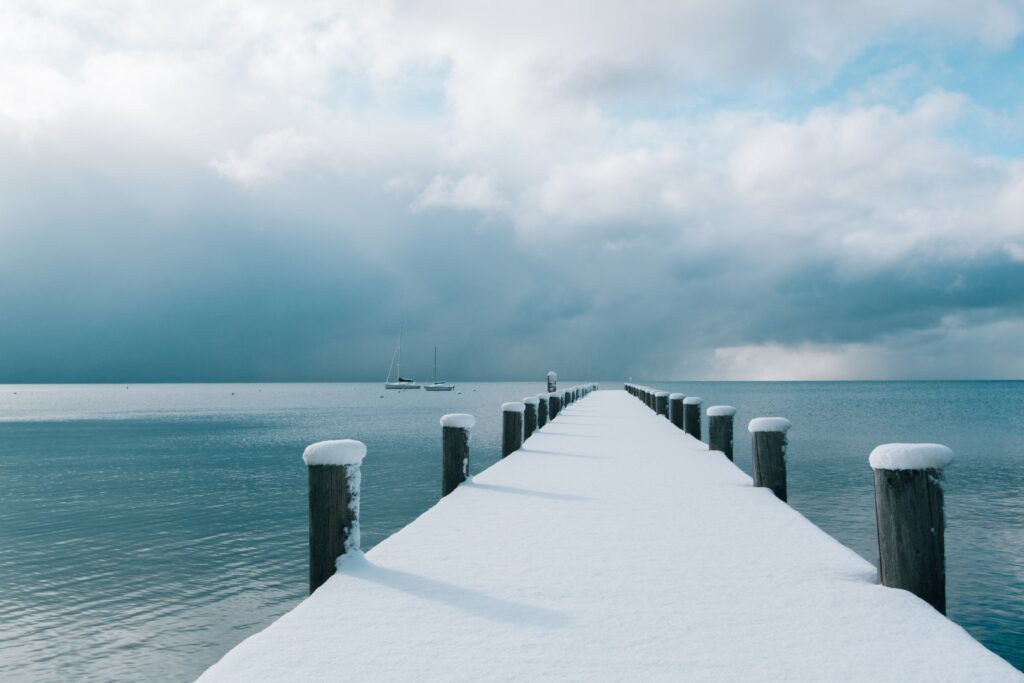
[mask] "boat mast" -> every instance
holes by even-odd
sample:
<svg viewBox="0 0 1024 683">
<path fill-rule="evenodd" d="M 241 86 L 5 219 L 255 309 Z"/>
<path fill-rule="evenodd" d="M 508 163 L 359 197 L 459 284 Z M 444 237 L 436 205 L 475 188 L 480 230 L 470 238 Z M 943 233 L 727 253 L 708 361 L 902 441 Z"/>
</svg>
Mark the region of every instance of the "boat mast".
<svg viewBox="0 0 1024 683">
<path fill-rule="evenodd" d="M 437 382 L 437 375 L 436 371 L 437 367 L 437 348 L 435 344 L 434 349 L 434 384 L 438 383 Z"/>
<path fill-rule="evenodd" d="M 397 353 L 397 381 L 401 382 L 402 378 L 401 377 L 400 363 L 401 357 L 401 346 L 402 332 L 402 328 L 400 328 L 400 334 L 398 342 Z"/>
</svg>

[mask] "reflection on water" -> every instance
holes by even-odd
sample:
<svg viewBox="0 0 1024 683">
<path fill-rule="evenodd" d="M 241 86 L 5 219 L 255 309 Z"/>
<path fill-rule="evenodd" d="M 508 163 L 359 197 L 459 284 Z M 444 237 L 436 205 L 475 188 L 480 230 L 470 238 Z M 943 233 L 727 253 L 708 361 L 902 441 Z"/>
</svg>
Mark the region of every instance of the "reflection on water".
<svg viewBox="0 0 1024 683">
<path fill-rule="evenodd" d="M 300 457 L 304 445 L 323 438 L 358 437 L 369 445 L 363 480 L 363 543 L 369 548 L 435 503 L 440 490 L 440 414 L 457 411 L 477 414 L 471 470 L 478 471 L 499 457 L 500 403 L 544 390 L 540 384 L 468 383 L 451 393 L 383 392 L 378 385 L 200 385 L 0 387 L 0 680 L 180 680 L 194 677 L 238 641 L 266 625 L 306 595 L 306 481 Z M 867 454 L 878 442 L 923 440 L 947 443 L 960 457 L 947 476 L 949 616 L 1018 667 L 1024 666 L 1024 508 L 1022 504 L 1024 384 L 1007 383 L 694 383 L 657 385 L 737 406 L 737 464 L 749 471 L 749 445 L 741 428 L 751 416 L 778 414 L 793 420 L 789 451 L 791 504 L 844 543 L 874 562 L 873 493 Z"/>
</svg>

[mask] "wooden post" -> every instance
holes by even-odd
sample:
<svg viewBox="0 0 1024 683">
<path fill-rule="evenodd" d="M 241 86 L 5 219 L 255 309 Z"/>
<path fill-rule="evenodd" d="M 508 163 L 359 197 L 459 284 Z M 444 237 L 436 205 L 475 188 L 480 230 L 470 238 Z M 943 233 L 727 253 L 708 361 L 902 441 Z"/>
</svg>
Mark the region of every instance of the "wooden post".
<svg viewBox="0 0 1024 683">
<path fill-rule="evenodd" d="M 684 408 L 684 431 L 699 440 L 702 438 L 701 421 L 701 410 L 702 398 L 694 396 L 688 396 L 683 400 Z"/>
<path fill-rule="evenodd" d="M 668 392 L 662 391 L 657 391 L 655 394 L 655 410 L 656 414 L 667 417 L 668 405 Z"/>
<path fill-rule="evenodd" d="M 536 395 L 538 402 L 537 415 L 538 429 L 544 426 L 548 420 L 548 401 L 549 395 L 546 393 Z"/>
<path fill-rule="evenodd" d="M 449 494 L 468 477 L 468 467 L 470 451 L 469 447 L 471 431 L 475 424 L 475 418 L 468 414 L 449 414 L 442 417 L 440 421 L 442 428 L 442 484 L 441 497 Z"/>
<path fill-rule="evenodd" d="M 549 393 L 554 393 L 557 389 L 557 373 L 553 371 L 549 371 L 547 374 L 547 389 Z"/>
<path fill-rule="evenodd" d="M 525 410 L 523 420 L 523 441 L 529 438 L 537 428 L 538 410 L 538 399 L 535 397 L 525 397 L 522 402 L 525 406 Z"/>
<path fill-rule="evenodd" d="M 314 443 L 305 449 L 302 458 L 308 469 L 309 539 L 309 590 L 311 594 L 335 573 L 338 558 L 345 554 L 360 551 L 359 505 L 361 474 L 361 464 L 366 452 L 366 446 L 358 441 L 345 439 Z"/>
<path fill-rule="evenodd" d="M 523 441 L 523 429 L 525 406 L 522 402 L 509 402 L 502 404 L 503 425 L 501 458 L 505 457 L 522 447 Z"/>
<path fill-rule="evenodd" d="M 709 429 L 709 450 L 723 452 L 729 460 L 733 461 L 734 431 L 733 421 L 736 410 L 733 406 L 711 406 L 707 410 Z"/>
<path fill-rule="evenodd" d="M 671 393 L 669 396 L 669 418 L 671 422 L 681 430 L 684 430 L 684 404 L 685 394 L 679 393 Z"/>
<path fill-rule="evenodd" d="M 944 548 L 943 470 L 955 457 L 948 447 L 936 444 L 887 444 L 874 449 L 869 459 L 874 475 L 876 522 L 878 538 L 878 570 L 880 583 L 885 586 L 908 590 L 927 602 L 944 615 L 946 609 Z"/>
<path fill-rule="evenodd" d="M 549 419 L 554 421 L 561 409 L 561 396 L 557 393 L 551 393 L 548 398 L 549 408 Z"/>
<path fill-rule="evenodd" d="M 563 409 L 567 407 L 572 403 L 570 391 L 565 390 L 562 395 L 562 407 Z"/>
<path fill-rule="evenodd" d="M 786 460 L 787 432 L 791 425 L 785 418 L 773 417 L 756 418 L 749 423 L 748 428 L 752 435 L 752 466 L 754 487 L 769 487 L 780 500 L 787 502 Z"/>
</svg>

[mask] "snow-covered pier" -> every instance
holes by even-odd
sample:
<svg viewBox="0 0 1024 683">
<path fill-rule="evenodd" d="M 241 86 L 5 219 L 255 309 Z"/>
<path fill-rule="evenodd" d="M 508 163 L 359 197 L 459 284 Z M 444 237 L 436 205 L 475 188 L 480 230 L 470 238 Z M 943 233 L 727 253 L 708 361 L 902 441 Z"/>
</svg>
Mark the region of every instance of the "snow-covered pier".
<svg viewBox="0 0 1024 683">
<path fill-rule="evenodd" d="M 597 391 L 565 407 L 505 459 L 463 483 L 415 521 L 365 554 L 345 554 L 335 575 L 299 606 L 238 646 L 204 674 L 202 681 L 467 680 L 838 680 L 1021 681 L 1024 677 L 917 596 L 876 584 L 876 568 L 817 528 L 766 488 L 753 488 L 749 477 L 727 459 L 623 391 Z"/>
</svg>

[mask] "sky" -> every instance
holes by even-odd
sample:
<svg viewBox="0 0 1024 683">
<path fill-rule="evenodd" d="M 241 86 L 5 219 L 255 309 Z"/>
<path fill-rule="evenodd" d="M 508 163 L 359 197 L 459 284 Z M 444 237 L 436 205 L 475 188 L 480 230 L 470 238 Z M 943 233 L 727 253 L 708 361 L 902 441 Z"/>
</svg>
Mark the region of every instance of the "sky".
<svg viewBox="0 0 1024 683">
<path fill-rule="evenodd" d="M 783 0 L 567 1 L 181 2 L 7 0 L 0 5 L 0 382 L 287 381 L 383 381 L 399 330 L 404 328 L 403 375 L 429 380 L 434 345 L 439 346 L 440 375 L 453 380 L 542 378 L 549 368 L 574 378 L 766 380 L 1024 378 L 1024 0 Z"/>
</svg>

